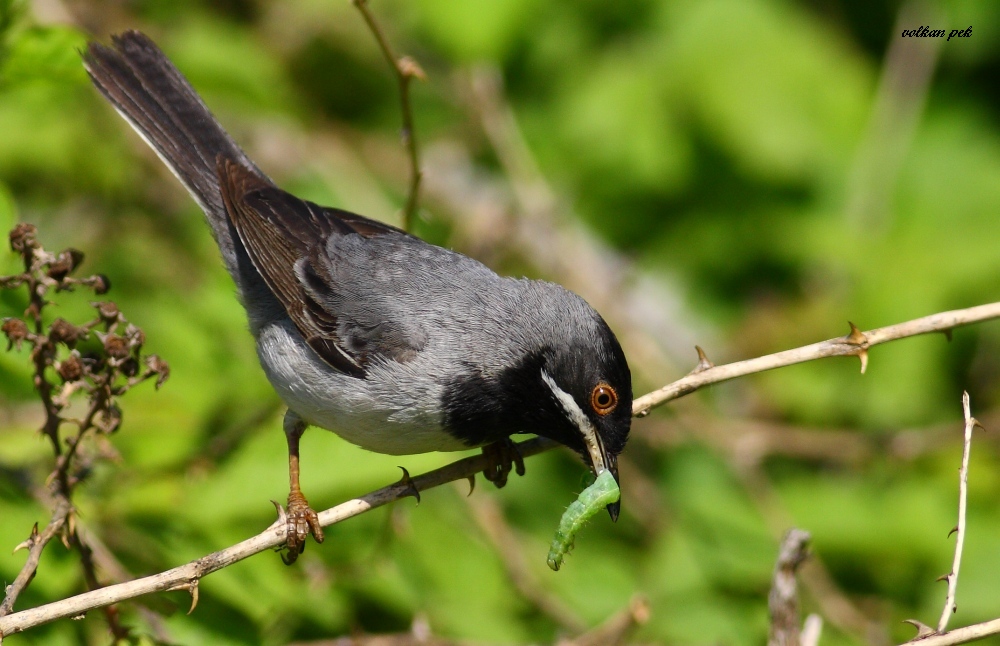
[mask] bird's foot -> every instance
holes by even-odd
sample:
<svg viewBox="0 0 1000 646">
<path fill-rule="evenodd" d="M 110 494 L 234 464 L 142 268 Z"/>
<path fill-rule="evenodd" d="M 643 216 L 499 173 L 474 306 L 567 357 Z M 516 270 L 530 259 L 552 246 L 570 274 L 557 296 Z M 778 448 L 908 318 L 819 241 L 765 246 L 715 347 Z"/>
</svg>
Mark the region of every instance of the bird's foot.
<svg viewBox="0 0 1000 646">
<path fill-rule="evenodd" d="M 515 442 L 508 438 L 498 441 L 483 447 L 482 451 L 489 461 L 483 472 L 484 477 L 498 488 L 502 488 L 506 484 L 508 475 L 514 469 L 519 477 L 525 474 L 524 462 Z"/>
<path fill-rule="evenodd" d="M 285 518 L 287 525 L 287 533 L 285 546 L 286 550 L 281 556 L 284 563 L 289 566 L 296 561 L 298 557 L 304 550 L 307 537 L 312 534 L 317 543 L 323 543 L 324 535 L 317 514 L 310 506 L 304 495 L 299 491 L 292 491 L 289 495 Z"/>
</svg>

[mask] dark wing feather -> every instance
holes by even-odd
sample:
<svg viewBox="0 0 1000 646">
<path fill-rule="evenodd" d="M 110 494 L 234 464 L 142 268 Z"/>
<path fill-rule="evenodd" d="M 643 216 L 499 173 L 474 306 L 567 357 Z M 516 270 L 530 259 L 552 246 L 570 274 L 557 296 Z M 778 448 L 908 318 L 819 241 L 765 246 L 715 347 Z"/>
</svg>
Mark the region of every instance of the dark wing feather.
<svg viewBox="0 0 1000 646">
<path fill-rule="evenodd" d="M 411 237 L 399 229 L 352 213 L 307 202 L 277 188 L 242 165 L 220 157 L 218 171 L 225 206 L 230 219 L 253 264 L 310 346 L 333 368 L 354 376 L 364 377 L 366 363 L 375 355 L 398 361 L 409 361 L 424 343 L 419 333 L 409 334 L 394 320 L 370 320 L 370 311 L 357 321 L 350 311 L 342 321 L 340 308 L 329 305 L 330 296 L 338 291 L 338 283 L 330 273 L 330 259 L 326 256 L 330 239 L 354 233 L 365 239 L 386 235 Z"/>
<path fill-rule="evenodd" d="M 338 229 L 349 229 L 332 219 L 316 218 L 306 203 L 262 181 L 245 167 L 220 157 L 218 168 L 225 207 L 241 241 L 256 268 L 311 348 L 330 366 L 344 373 L 359 377 L 365 374 L 363 366 L 337 342 L 336 317 L 325 310 L 303 291 L 295 272 L 296 264 L 321 240 Z"/>
</svg>

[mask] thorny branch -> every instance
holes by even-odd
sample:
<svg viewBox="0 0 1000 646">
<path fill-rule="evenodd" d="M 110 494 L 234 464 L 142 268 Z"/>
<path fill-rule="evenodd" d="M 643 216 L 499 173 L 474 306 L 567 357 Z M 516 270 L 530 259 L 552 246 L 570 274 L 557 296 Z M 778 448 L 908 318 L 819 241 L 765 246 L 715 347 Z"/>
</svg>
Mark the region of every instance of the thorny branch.
<svg viewBox="0 0 1000 646">
<path fill-rule="evenodd" d="M 704 356 L 693 373 L 635 401 L 632 414 L 642 416 L 651 409 L 713 383 L 752 373 L 823 357 L 865 353 L 869 347 L 892 340 L 933 332 L 947 333 L 953 327 L 1000 317 L 1000 302 L 937 314 L 862 333 L 856 327 L 848 336 L 733 364 L 712 367 Z M 9 635 L 60 618 L 75 616 L 88 611 L 154 592 L 181 589 L 196 590 L 198 581 L 206 575 L 257 553 L 280 546 L 285 542 L 285 524 L 278 522 L 263 532 L 238 544 L 165 572 L 93 591 L 0 618 L 0 635 Z M 323 511 L 319 515 L 321 525 L 328 526 L 413 494 L 414 489 L 422 491 L 453 481 L 470 478 L 486 467 L 486 456 L 478 455 L 462 459 L 440 468 L 412 478 L 412 483 L 396 483 Z M 518 443 L 519 451 L 524 458 L 555 448 L 558 444 L 542 437 Z"/>
<path fill-rule="evenodd" d="M 93 609 L 158 591 L 186 589 L 194 592 L 200 579 L 209 574 L 262 551 L 277 548 L 284 544 L 287 525 L 284 521 L 277 521 L 261 533 L 238 544 L 173 569 L 157 574 L 116 585 L 106 587 L 0 618 L 0 635 L 10 635 L 59 618 L 75 616 Z M 470 477 L 486 468 L 488 458 L 482 454 L 468 457 L 427 473 L 382 488 L 319 513 L 319 520 L 324 527 L 334 524 L 413 494 L 414 490 L 421 492 L 449 482 Z M 522 456 L 528 457 L 558 446 L 555 442 L 541 437 L 520 443 L 518 447 Z"/>
<path fill-rule="evenodd" d="M 993 635 L 1000 634 L 1000 618 L 960 628 L 941 634 L 937 634 L 932 631 L 930 635 L 916 638 L 910 642 L 906 642 L 906 645 L 918 644 L 920 646 L 951 646 L 966 643 L 984 638 Z"/>
<path fill-rule="evenodd" d="M 917 641 L 935 635 L 944 635 L 951 615 L 957 610 L 956 601 L 956 593 L 966 530 L 966 516 L 968 492 L 968 471 L 972 437 L 975 427 L 983 428 L 979 421 L 971 415 L 970 399 L 968 393 L 964 391 L 962 400 L 964 419 L 964 434 L 962 462 L 959 471 L 959 500 L 957 525 L 949 534 L 956 533 L 956 543 L 952 567 L 949 573 L 939 578 L 949 584 L 942 612 L 936 630 L 916 620 L 910 619 L 905 621 L 918 628 Z"/>
<path fill-rule="evenodd" d="M 918 632 L 912 642 L 943 644 L 962 643 L 1000 632 L 1000 621 L 996 620 L 946 633 L 946 628 L 951 615 L 957 610 L 956 601 L 957 582 L 960 568 L 966 530 L 966 517 L 968 490 L 968 474 L 972 435 L 976 426 L 983 428 L 979 421 L 971 415 L 970 397 L 965 391 L 963 395 L 964 434 L 962 462 L 959 471 L 959 491 L 958 522 L 956 526 L 949 534 L 956 533 L 956 543 L 951 572 L 937 579 L 947 581 L 948 589 L 944 606 L 936 630 L 917 620 L 909 619 L 904 621 L 917 628 Z M 951 637 L 957 633 L 967 634 L 971 636 L 956 642 L 943 639 Z M 968 630 L 975 627 L 975 631 Z"/>
<path fill-rule="evenodd" d="M 134 386 L 155 376 L 159 387 L 170 372 L 167 364 L 154 355 L 141 356 L 144 333 L 125 319 L 113 302 L 93 303 L 98 313 L 94 319 L 78 327 L 59 317 L 47 325 L 43 316 L 49 292 L 71 291 L 76 287 L 89 288 L 99 295 L 108 292 L 109 280 L 101 274 L 79 279 L 70 276 L 83 260 L 83 254 L 71 248 L 52 255 L 37 242 L 35 226 L 20 223 L 9 233 L 11 248 L 21 256 L 25 267 L 22 273 L 0 277 L 0 289 L 26 288 L 29 297 L 24 319 L 4 318 L 0 330 L 8 339 L 8 350 L 28 344 L 34 372 L 33 382 L 43 405 L 45 418 L 40 430 L 50 441 L 55 457 L 53 470 L 48 478 L 54 505 L 52 516 L 45 529 L 39 533 L 36 524 L 28 538 L 17 547 L 29 550 L 26 562 L 12 584 L 7 587 L 0 608 L 0 618 L 11 613 L 18 597 L 32 581 L 45 546 L 56 536 L 79 553 L 84 578 L 89 590 L 100 587 L 90 547 L 78 531 L 72 499 L 73 491 L 88 467 L 80 455 L 82 441 L 90 434 L 116 432 L 122 416 L 115 400 Z M 62 416 L 76 392 L 87 394 L 88 409 L 82 420 Z M 120 624 L 115 609 L 109 607 L 104 611 L 114 639 L 126 638 L 129 632 Z M 59 432 L 65 424 L 76 426 L 76 432 L 64 439 Z M 49 381 L 57 376 L 62 385 Z M 98 343 L 90 342 L 92 333 Z"/>
<path fill-rule="evenodd" d="M 937 332 L 950 336 L 951 329 L 973 323 L 1000 318 L 1000 302 L 938 313 L 901 323 L 864 332 L 852 324 L 848 335 L 756 358 L 718 366 L 713 365 L 699 348 L 699 363 L 693 371 L 686 376 L 633 401 L 633 414 L 639 417 L 645 416 L 652 409 L 708 385 L 751 374 L 832 356 L 858 356 L 861 361 L 861 371 L 865 372 L 868 361 L 868 350 L 877 345 L 904 338 Z"/>
<path fill-rule="evenodd" d="M 413 113 L 410 96 L 410 84 L 413 79 L 426 80 L 426 74 L 417 62 L 409 56 L 398 57 L 368 6 L 368 0 L 352 0 L 375 37 L 384 56 L 396 75 L 399 86 L 402 116 L 402 139 L 407 150 L 410 164 L 410 179 L 407 198 L 403 213 L 403 229 L 410 232 L 418 206 L 419 191 L 422 175 L 419 159 L 419 152 L 414 129 Z"/>
<path fill-rule="evenodd" d="M 958 519 L 956 529 L 956 544 L 952 569 L 946 577 L 948 584 L 948 590 L 943 610 L 937 628 L 938 633 L 945 632 L 949 619 L 956 609 L 956 592 L 966 530 L 966 516 L 968 492 L 968 474 L 972 435 L 974 428 L 980 424 L 971 414 L 969 394 L 965 392 L 962 399 L 965 424 L 963 454 L 960 475 Z"/>
</svg>

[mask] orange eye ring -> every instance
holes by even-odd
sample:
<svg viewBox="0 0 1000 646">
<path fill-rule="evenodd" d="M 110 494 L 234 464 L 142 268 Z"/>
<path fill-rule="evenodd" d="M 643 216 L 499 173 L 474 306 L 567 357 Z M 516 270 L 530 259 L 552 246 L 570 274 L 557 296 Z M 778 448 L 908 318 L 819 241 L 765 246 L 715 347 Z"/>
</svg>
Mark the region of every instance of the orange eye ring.
<svg viewBox="0 0 1000 646">
<path fill-rule="evenodd" d="M 606 415 L 612 412 L 616 408 L 618 401 L 618 396 L 614 388 L 608 384 L 603 382 L 595 386 L 591 394 L 591 405 L 594 411 L 599 415 Z"/>
</svg>

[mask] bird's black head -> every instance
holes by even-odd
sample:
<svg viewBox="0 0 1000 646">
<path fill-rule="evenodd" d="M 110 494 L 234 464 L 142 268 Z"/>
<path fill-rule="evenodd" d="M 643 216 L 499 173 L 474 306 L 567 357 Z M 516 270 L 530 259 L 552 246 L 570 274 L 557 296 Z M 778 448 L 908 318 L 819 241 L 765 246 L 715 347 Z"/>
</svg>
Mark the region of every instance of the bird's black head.
<svg viewBox="0 0 1000 646">
<path fill-rule="evenodd" d="M 631 422 L 632 394 L 630 370 L 620 345 L 605 321 L 582 298 L 548 282 L 524 281 L 525 295 L 501 326 L 499 317 L 491 339 L 501 351 L 493 354 L 512 358 L 497 370 L 486 370 L 471 362 L 445 385 L 442 402 L 446 430 L 471 446 L 482 446 L 516 433 L 531 433 L 552 439 L 576 451 L 595 474 L 607 469 L 618 479 L 617 458 L 627 443 Z M 618 516 L 619 504 L 608 505 L 613 520 Z"/>
<path fill-rule="evenodd" d="M 597 317 L 596 324 L 565 343 L 550 349 L 545 355 L 539 374 L 542 396 L 547 400 L 545 407 L 558 421 L 534 430 L 537 434 L 551 438 L 577 451 L 596 475 L 607 468 L 618 481 L 617 459 L 628 441 L 632 415 L 632 394 L 630 370 L 619 342 L 602 318 Z M 620 502 L 608 506 L 612 519 L 617 519 Z"/>
</svg>

